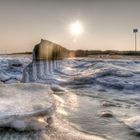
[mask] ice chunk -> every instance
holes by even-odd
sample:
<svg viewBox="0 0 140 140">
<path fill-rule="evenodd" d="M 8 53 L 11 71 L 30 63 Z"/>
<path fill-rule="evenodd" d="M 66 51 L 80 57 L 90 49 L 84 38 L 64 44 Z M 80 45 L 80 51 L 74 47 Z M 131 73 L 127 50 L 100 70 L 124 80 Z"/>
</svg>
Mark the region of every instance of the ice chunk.
<svg viewBox="0 0 140 140">
<path fill-rule="evenodd" d="M 47 123 L 47 122 L 39 121 L 39 118 L 43 119 L 45 117 L 50 118 L 52 115 L 55 109 L 54 101 L 51 92 L 52 94 L 52 91 L 49 86 L 40 84 L 9 84 L 11 85 L 0 84 L 0 127 L 11 127 L 20 130 L 39 129 L 44 129 Z"/>
<path fill-rule="evenodd" d="M 10 79 L 10 77 L 4 73 L 2 72 L 0 72 L 0 81 L 4 82 Z"/>
<path fill-rule="evenodd" d="M 26 123 L 24 121 L 20 120 L 16 120 L 12 122 L 11 125 L 13 128 L 20 130 L 23 130 L 21 131 L 25 130 L 26 126 Z"/>
<path fill-rule="evenodd" d="M 26 67 L 31 61 L 28 55 L 25 59 L 23 56 L 0 56 L 0 81 L 1 81 L 5 83 L 18 83 L 16 82 L 21 81 L 23 71 L 24 67 Z"/>
<path fill-rule="evenodd" d="M 124 121 L 126 125 L 127 125 L 131 128 L 132 128 L 138 132 L 140 133 L 140 116 L 137 116 L 127 119 Z"/>
</svg>

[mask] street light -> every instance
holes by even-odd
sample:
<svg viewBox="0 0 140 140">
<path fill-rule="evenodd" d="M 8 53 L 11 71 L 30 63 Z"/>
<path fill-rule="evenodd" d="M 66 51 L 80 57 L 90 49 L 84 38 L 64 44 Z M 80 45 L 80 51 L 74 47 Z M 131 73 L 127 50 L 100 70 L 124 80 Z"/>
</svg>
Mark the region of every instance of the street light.
<svg viewBox="0 0 140 140">
<path fill-rule="evenodd" d="M 134 30 L 133 28 L 133 33 L 135 33 L 135 53 L 137 50 L 137 35 L 138 29 L 136 27 Z"/>
</svg>

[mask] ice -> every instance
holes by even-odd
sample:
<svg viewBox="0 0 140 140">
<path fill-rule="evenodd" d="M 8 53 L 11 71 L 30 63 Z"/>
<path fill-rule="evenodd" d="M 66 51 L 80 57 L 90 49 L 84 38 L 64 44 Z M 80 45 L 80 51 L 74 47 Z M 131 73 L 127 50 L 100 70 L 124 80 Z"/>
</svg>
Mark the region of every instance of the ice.
<svg viewBox="0 0 140 140">
<path fill-rule="evenodd" d="M 25 82 L 35 82 L 53 84 L 83 84 L 83 85 L 90 84 L 95 84 L 103 86 L 105 88 L 109 88 L 121 90 L 125 89 L 130 90 L 139 90 L 140 88 L 140 76 L 139 71 L 140 67 L 140 63 L 130 60 L 100 60 L 93 60 L 93 61 L 86 59 L 85 60 L 81 59 L 81 61 L 78 57 L 78 59 L 66 59 L 59 61 L 47 62 L 49 61 L 43 62 L 34 62 L 27 66 L 24 71 L 22 81 Z"/>
<path fill-rule="evenodd" d="M 23 69 L 31 62 L 31 58 L 27 56 L 28 57 L 20 56 L 1 56 L 0 59 L 0 81 L 4 83 L 18 83 L 16 82 L 21 81 L 22 77 Z"/>
<path fill-rule="evenodd" d="M 33 129 L 45 128 L 45 127 L 42 122 L 40 122 L 39 118 L 40 120 L 41 117 L 45 124 L 47 124 L 47 119 L 43 118 L 42 117 L 46 117 L 50 118 L 52 115 L 55 109 L 54 101 L 52 97 L 52 91 L 49 86 L 45 85 L 37 84 L 12 84 L 8 85 L 0 84 L 0 127 L 9 127 L 14 128 L 20 130 L 28 130 Z"/>
<path fill-rule="evenodd" d="M 85 133 L 90 133 L 91 136 L 96 135 L 110 139 L 119 139 L 117 140 L 132 139 L 139 140 L 139 136 L 135 135 L 139 130 L 139 118 L 132 118 L 139 115 L 140 101 L 139 93 L 140 87 L 140 60 L 120 60 L 110 59 L 102 60 L 104 59 L 83 58 L 65 59 L 52 62 L 46 61 L 42 61 L 34 63 L 30 63 L 31 59 L 20 58 L 8 58 L 0 59 L 0 70 L 3 78 L 4 76 L 3 84 L 1 84 L 0 101 L 0 110 L 1 126 L 10 127 L 20 131 L 29 130 L 44 130 L 48 122 L 46 120 L 46 116 L 51 117 L 54 107 L 48 109 L 49 105 L 54 103 L 56 106 L 55 119 L 60 120 L 56 130 L 61 130 L 60 126 L 64 128 L 65 121 L 69 124 L 66 127 L 68 133 L 74 131 L 75 138 L 79 138 L 75 133 L 80 132 L 81 130 L 80 136 Z M 101 117 L 102 112 L 112 112 L 113 116 L 110 118 Z M 51 99 L 50 93 L 56 100 Z M 52 123 L 55 127 L 56 122 Z M 70 125 L 73 128 L 68 129 Z M 49 135 L 45 133 L 46 138 Z M 122 120 L 126 120 L 124 124 Z M 21 82 L 13 85 L 16 82 Z M 58 132 L 55 133 L 58 137 Z M 129 127 L 133 128 L 134 129 L 129 129 Z M 10 60 L 10 64 L 7 62 Z"/>
<path fill-rule="evenodd" d="M 8 80 L 9 79 L 10 79 L 8 75 L 7 75 L 3 72 L 1 72 L 0 75 L 0 81 L 2 81 L 3 82 Z"/>
<path fill-rule="evenodd" d="M 129 126 L 131 128 L 135 130 L 140 133 L 140 116 L 134 116 L 136 117 L 132 117 L 128 119 L 124 120 L 125 124 Z"/>
</svg>

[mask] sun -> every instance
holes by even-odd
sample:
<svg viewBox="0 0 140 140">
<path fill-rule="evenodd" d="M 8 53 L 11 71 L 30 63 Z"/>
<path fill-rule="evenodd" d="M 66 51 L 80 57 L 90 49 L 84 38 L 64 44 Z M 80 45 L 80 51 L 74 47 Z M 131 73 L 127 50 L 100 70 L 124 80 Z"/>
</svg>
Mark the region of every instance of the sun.
<svg viewBox="0 0 140 140">
<path fill-rule="evenodd" d="M 77 36 L 78 35 L 82 33 L 83 32 L 83 28 L 81 23 L 77 20 L 77 21 L 74 22 L 70 24 L 70 28 L 69 26 L 70 31 L 72 34 Z"/>
</svg>

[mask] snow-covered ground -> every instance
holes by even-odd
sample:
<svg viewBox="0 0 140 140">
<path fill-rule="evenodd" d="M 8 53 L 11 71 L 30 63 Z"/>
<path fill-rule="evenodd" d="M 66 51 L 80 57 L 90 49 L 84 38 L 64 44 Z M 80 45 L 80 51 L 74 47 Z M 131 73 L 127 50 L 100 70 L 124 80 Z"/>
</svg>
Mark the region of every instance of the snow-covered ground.
<svg viewBox="0 0 140 140">
<path fill-rule="evenodd" d="M 71 137 L 73 139 L 95 139 L 100 139 L 123 140 L 140 140 L 139 132 L 140 133 L 140 88 L 140 61 L 132 59 L 127 60 L 123 59 L 118 60 L 112 59 L 107 59 L 81 58 L 69 59 L 61 60 L 49 63 L 45 62 L 33 63 L 26 68 L 23 73 L 23 69 L 32 61 L 29 57 L 4 57 L 0 57 L 0 81 L 4 84 L 9 84 L 6 86 L 10 86 L 9 83 L 21 82 L 27 82 L 27 85 L 31 83 L 41 84 L 43 86 L 49 86 L 52 91 L 52 95 L 55 100 L 56 110 L 54 117 L 54 125 L 55 131 L 51 131 L 51 133 L 47 135 L 45 132 L 45 137 L 50 136 L 50 139 L 67 139 Z M 24 84 L 20 83 L 20 88 L 24 87 Z M 7 133 L 2 132 L 1 134 L 6 136 Z M 3 93 L 6 92 L 3 87 Z M 15 93 L 11 94 L 11 95 L 15 96 Z M 15 136 L 13 131 L 11 134 Z M 49 90 L 44 88 L 45 91 Z M 3 108 L 3 105 L 0 107 Z"/>
</svg>

